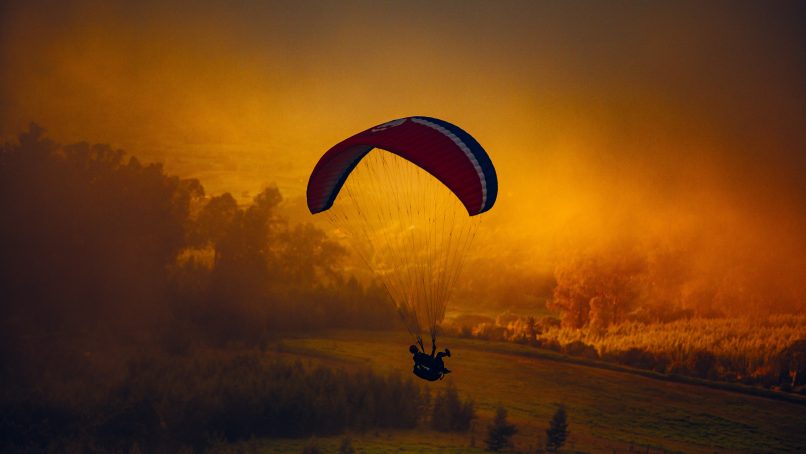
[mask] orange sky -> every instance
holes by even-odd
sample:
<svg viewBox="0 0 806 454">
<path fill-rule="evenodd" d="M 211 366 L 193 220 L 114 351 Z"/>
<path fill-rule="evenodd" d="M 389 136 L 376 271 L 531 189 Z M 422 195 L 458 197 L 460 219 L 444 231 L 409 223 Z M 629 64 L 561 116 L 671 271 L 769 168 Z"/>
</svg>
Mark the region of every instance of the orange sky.
<svg viewBox="0 0 806 454">
<path fill-rule="evenodd" d="M 270 182 L 276 182 L 300 219 L 307 174 L 321 154 L 339 140 L 366 127 L 406 115 L 428 115 L 446 119 L 471 132 L 488 151 L 499 173 L 500 198 L 483 225 L 508 245 L 495 251 L 525 251 L 535 257 L 530 266 L 547 267 L 570 244 L 582 249 L 619 236 L 630 239 L 696 237 L 711 256 L 734 262 L 778 264 L 794 283 L 806 273 L 806 87 L 806 40 L 803 33 L 806 8 L 799 2 L 419 2 L 366 2 L 297 2 L 220 6 L 196 1 L 192 6 L 98 2 L 5 2 L 0 8 L 0 136 L 8 140 L 32 120 L 42 124 L 56 141 L 108 142 L 146 160 L 163 160 L 170 172 L 199 178 L 210 193 L 231 192 L 244 201 Z"/>
</svg>

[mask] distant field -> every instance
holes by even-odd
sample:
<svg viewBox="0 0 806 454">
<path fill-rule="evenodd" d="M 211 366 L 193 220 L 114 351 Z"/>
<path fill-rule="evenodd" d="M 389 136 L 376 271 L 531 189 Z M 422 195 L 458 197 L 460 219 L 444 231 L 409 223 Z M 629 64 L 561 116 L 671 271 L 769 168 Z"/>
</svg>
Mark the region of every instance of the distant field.
<svg viewBox="0 0 806 454">
<path fill-rule="evenodd" d="M 515 438 L 516 450 L 537 446 L 556 405 L 562 403 L 567 408 L 572 436 L 567 448 L 568 452 L 629 452 L 631 447 L 638 452 L 806 452 L 806 406 L 688 384 L 663 381 L 623 372 L 521 355 L 516 346 L 475 340 L 450 338 L 442 341 L 454 352 L 447 365 L 455 372 L 444 381 L 431 384 L 436 389 L 450 381 L 475 400 L 480 417 L 474 434 L 444 435 L 428 430 L 420 432 L 373 433 L 352 435 L 354 447 L 360 452 L 469 452 L 472 438 L 479 449 L 483 446 L 484 430 L 497 404 L 501 403 L 508 409 L 511 420 L 519 426 L 519 433 Z M 321 334 L 285 339 L 277 347 L 285 355 L 347 366 L 368 365 L 376 371 L 410 373 L 409 340 L 404 333 L 337 332 L 326 336 Z M 252 442 L 259 452 L 293 452 L 301 450 L 307 440 L 260 440 Z M 320 447 L 335 450 L 342 437 L 317 440 Z"/>
</svg>

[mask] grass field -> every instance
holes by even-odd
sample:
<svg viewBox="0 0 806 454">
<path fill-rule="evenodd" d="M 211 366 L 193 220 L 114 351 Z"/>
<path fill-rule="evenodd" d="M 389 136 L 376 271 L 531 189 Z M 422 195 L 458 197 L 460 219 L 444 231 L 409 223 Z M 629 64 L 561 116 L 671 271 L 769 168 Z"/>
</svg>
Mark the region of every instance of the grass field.
<svg viewBox="0 0 806 454">
<path fill-rule="evenodd" d="M 486 427 L 497 404 L 503 404 L 520 431 L 514 438 L 515 450 L 524 451 L 541 445 L 547 423 L 559 403 L 566 406 L 572 436 L 565 450 L 575 452 L 806 452 L 806 406 L 695 385 L 658 380 L 630 373 L 559 361 L 552 357 L 526 356 L 520 346 L 467 339 L 449 338 L 442 341 L 454 354 L 446 363 L 454 371 L 443 381 L 428 385 L 436 389 L 453 382 L 461 393 L 474 399 L 480 417 L 471 434 L 447 435 L 424 429 L 420 431 L 353 434 L 353 446 L 360 452 L 473 452 L 472 443 L 481 451 Z M 409 339 L 404 333 L 337 332 L 284 339 L 277 347 L 284 355 L 345 366 L 368 365 L 376 371 L 410 373 L 410 360 L 407 350 Z M 258 440 L 249 443 L 258 452 L 299 452 L 309 440 Z M 326 452 L 335 451 L 342 436 L 315 441 Z"/>
</svg>

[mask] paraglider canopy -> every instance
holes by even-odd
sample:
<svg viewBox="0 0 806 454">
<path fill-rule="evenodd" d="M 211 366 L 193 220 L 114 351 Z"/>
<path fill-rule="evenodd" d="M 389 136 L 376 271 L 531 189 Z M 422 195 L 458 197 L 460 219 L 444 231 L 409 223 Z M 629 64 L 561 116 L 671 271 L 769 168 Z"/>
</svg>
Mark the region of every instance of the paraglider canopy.
<svg viewBox="0 0 806 454">
<path fill-rule="evenodd" d="M 489 156 L 475 139 L 456 125 L 434 118 L 417 116 L 398 119 L 368 129 L 344 140 L 333 147 L 321 157 L 310 177 L 307 192 L 308 209 L 314 214 L 327 210 L 332 206 L 338 194 L 351 172 L 366 154 L 374 148 L 381 148 L 410 161 L 435 177 L 451 190 L 464 205 L 471 217 L 491 209 L 497 197 L 497 176 Z"/>
<path fill-rule="evenodd" d="M 438 325 L 444 317 L 445 308 L 475 237 L 479 214 L 489 210 L 495 202 L 498 190 L 496 172 L 488 155 L 476 140 L 456 125 L 432 117 L 414 116 L 389 121 L 354 135 L 335 145 L 322 156 L 311 173 L 307 189 L 307 205 L 312 214 L 324 212 L 339 233 L 352 242 L 351 247 L 383 283 L 408 331 L 419 338 L 425 329 L 435 338 Z"/>
</svg>

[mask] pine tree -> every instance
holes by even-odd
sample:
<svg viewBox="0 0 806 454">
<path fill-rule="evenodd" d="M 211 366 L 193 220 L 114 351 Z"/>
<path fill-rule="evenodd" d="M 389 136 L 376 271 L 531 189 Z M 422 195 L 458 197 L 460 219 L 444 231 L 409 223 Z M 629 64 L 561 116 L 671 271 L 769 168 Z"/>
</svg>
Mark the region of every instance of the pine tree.
<svg viewBox="0 0 806 454">
<path fill-rule="evenodd" d="M 488 426 L 488 436 L 485 442 L 487 451 L 498 451 L 509 445 L 511 437 L 517 432 L 516 426 L 508 423 L 506 419 L 507 417 L 507 410 L 502 406 L 498 406 L 494 421 Z"/>
<path fill-rule="evenodd" d="M 560 406 L 555 413 L 546 432 L 547 436 L 546 449 L 549 452 L 557 452 L 566 441 L 569 434 L 566 413 L 564 407 Z"/>
</svg>

